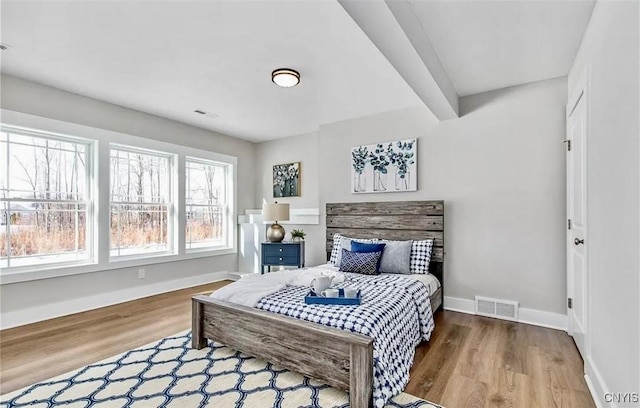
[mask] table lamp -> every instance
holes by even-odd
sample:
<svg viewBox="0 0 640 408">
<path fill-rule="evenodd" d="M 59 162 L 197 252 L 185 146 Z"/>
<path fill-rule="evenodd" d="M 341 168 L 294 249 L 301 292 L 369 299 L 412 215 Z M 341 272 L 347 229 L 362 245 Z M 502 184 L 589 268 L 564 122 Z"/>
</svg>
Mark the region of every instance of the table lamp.
<svg viewBox="0 0 640 408">
<path fill-rule="evenodd" d="M 278 221 L 285 221 L 289 220 L 289 204 L 280 204 L 276 202 L 272 204 L 263 203 L 262 211 L 263 219 L 266 221 L 271 221 L 275 222 L 267 229 L 267 240 L 270 242 L 281 242 L 285 236 L 285 230 L 282 226 L 278 224 Z"/>
</svg>

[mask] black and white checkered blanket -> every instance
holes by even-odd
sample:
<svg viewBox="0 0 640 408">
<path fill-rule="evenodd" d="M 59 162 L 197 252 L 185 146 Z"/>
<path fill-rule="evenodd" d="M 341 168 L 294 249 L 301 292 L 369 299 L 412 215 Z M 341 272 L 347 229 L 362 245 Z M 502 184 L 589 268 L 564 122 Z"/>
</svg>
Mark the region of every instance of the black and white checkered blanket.
<svg viewBox="0 0 640 408">
<path fill-rule="evenodd" d="M 271 312 L 362 334 L 374 338 L 374 387 L 373 394 L 375 407 L 383 407 L 388 399 L 401 392 L 407 385 L 416 347 L 421 341 L 429 339 L 434 327 L 434 323 L 429 296 L 429 290 L 423 283 L 398 275 L 379 275 L 375 276 L 345 273 L 346 280 L 337 287 L 358 287 L 362 294 L 362 302 L 359 306 L 308 305 L 304 303 L 304 298 L 310 289 L 296 286 L 289 286 L 260 300 L 255 307 Z"/>
</svg>

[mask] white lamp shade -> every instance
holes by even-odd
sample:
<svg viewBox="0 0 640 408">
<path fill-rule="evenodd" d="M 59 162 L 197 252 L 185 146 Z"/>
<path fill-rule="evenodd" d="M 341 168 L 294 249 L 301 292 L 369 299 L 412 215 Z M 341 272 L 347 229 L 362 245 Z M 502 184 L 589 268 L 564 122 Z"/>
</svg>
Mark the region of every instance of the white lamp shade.
<svg viewBox="0 0 640 408">
<path fill-rule="evenodd" d="M 262 213 L 264 221 L 285 221 L 289 220 L 289 204 L 282 204 L 276 203 L 272 204 L 264 203 L 262 209 Z"/>
</svg>

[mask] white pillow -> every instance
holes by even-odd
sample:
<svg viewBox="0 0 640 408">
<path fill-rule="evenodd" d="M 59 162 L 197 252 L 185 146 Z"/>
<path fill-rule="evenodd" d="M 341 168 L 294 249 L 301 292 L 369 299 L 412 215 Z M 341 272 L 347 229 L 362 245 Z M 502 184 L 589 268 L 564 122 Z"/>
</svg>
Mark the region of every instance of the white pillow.
<svg viewBox="0 0 640 408">
<path fill-rule="evenodd" d="M 351 250 L 351 241 L 354 241 L 364 243 L 374 243 L 378 241 L 378 239 L 361 239 L 345 237 L 338 233 L 335 233 L 333 237 L 333 245 L 331 254 L 329 262 L 336 266 L 340 266 L 341 259 L 342 253 L 341 249 Z"/>
</svg>

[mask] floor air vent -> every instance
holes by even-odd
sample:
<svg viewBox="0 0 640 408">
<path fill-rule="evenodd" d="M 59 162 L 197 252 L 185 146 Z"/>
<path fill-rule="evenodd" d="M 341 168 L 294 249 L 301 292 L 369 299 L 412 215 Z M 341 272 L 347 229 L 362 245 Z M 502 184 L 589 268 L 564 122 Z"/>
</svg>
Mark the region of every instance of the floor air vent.
<svg viewBox="0 0 640 408">
<path fill-rule="evenodd" d="M 475 296 L 475 312 L 479 315 L 509 320 L 518 321 L 518 303 L 514 301 L 511 301 Z"/>
</svg>

